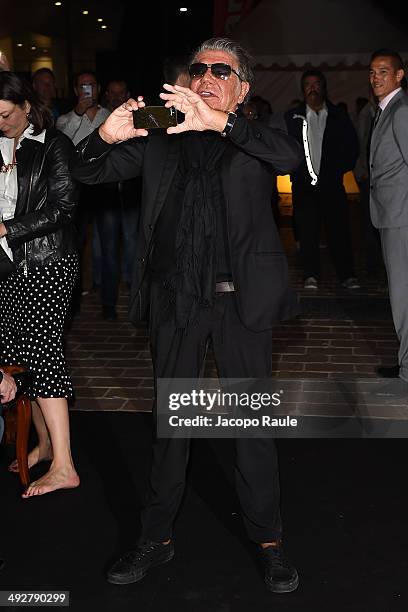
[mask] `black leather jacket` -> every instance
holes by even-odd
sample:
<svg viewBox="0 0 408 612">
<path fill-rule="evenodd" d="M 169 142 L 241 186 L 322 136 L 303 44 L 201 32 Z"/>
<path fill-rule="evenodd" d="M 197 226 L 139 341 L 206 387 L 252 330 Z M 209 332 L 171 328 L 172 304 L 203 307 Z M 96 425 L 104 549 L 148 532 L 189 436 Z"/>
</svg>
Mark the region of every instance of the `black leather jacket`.
<svg viewBox="0 0 408 612">
<path fill-rule="evenodd" d="M 12 251 L 16 265 L 31 268 L 49 263 L 76 251 L 76 234 L 73 222 L 74 211 L 77 203 L 77 187 L 70 174 L 69 163 L 74 150 L 72 142 L 63 134 L 55 129 L 47 129 L 44 143 L 27 138 L 23 139 L 20 147 L 16 152 L 18 184 L 18 194 L 14 218 L 3 222 L 7 230 L 7 242 Z"/>
</svg>

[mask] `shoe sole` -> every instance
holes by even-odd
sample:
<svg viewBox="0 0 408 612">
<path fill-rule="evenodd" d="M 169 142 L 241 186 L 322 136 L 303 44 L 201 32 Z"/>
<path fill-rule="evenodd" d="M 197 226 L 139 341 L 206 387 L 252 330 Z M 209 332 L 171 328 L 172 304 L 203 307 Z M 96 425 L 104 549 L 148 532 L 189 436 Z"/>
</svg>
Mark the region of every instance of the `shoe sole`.
<svg viewBox="0 0 408 612">
<path fill-rule="evenodd" d="M 276 593 L 287 593 L 295 591 L 299 585 L 299 579 L 298 574 L 292 581 L 285 583 L 275 583 L 272 581 L 265 578 L 265 583 L 267 587 L 271 592 Z"/>
<path fill-rule="evenodd" d="M 387 379 L 395 379 L 395 380 L 399 378 L 399 371 L 400 370 L 389 373 L 390 372 L 383 372 L 379 370 L 376 371 L 376 372 L 379 377 Z"/>
<path fill-rule="evenodd" d="M 168 556 L 161 560 L 157 562 L 151 564 L 147 569 L 143 571 L 139 574 L 130 578 L 123 578 L 107 576 L 107 581 L 112 584 L 123 585 L 135 583 L 143 579 L 151 569 L 158 566 L 166 563 L 172 560 L 175 553 L 173 549 L 168 555 Z"/>
</svg>

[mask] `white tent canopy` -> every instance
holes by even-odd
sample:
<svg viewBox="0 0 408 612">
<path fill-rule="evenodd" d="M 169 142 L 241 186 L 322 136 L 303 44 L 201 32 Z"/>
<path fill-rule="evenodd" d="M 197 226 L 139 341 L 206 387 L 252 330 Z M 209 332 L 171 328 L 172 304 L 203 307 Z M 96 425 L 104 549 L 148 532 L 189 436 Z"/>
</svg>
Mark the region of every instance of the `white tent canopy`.
<svg viewBox="0 0 408 612">
<path fill-rule="evenodd" d="M 404 59 L 408 54 L 408 37 L 403 28 L 390 21 L 383 11 L 368 0 L 309 0 L 305 2 L 285 0 L 262 0 L 236 27 L 231 33 L 231 37 L 239 41 L 254 56 L 257 81 L 255 92 L 271 101 L 274 111 L 285 110 L 294 98 L 300 98 L 300 77 L 303 70 L 312 67 L 318 68 L 325 72 L 328 81 L 330 98 L 335 102 L 345 101 L 352 112 L 356 97 L 368 95 L 368 64 L 371 53 L 377 48 L 388 47 L 399 50 Z"/>
</svg>

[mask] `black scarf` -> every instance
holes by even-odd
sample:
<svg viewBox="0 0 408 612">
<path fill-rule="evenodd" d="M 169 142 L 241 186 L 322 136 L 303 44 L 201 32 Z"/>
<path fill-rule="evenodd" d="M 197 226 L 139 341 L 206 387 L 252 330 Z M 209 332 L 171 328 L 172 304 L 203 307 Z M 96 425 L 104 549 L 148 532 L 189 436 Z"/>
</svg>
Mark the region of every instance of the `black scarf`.
<svg viewBox="0 0 408 612">
<path fill-rule="evenodd" d="M 219 135 L 211 132 L 197 133 L 190 132 L 184 136 L 180 171 L 183 178 L 184 194 L 175 242 L 175 272 L 167 278 L 165 285 L 172 293 L 175 306 L 176 327 L 186 329 L 190 323 L 197 321 L 200 307 L 212 307 L 214 302 L 216 277 L 216 241 L 217 231 L 215 198 L 220 196 L 219 175 L 220 161 L 226 145 Z"/>
</svg>

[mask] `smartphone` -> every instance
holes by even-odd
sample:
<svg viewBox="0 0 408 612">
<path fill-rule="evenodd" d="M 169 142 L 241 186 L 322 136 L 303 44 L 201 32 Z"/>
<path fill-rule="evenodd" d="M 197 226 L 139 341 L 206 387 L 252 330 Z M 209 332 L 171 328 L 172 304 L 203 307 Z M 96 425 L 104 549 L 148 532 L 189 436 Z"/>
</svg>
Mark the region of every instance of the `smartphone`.
<svg viewBox="0 0 408 612">
<path fill-rule="evenodd" d="M 84 84 L 83 84 L 80 86 L 83 92 L 83 97 L 92 97 L 92 85 Z"/>
<path fill-rule="evenodd" d="M 177 110 L 173 107 L 168 108 L 164 106 L 147 106 L 145 107 L 133 112 L 133 117 L 134 127 L 137 129 L 165 129 L 171 126 L 177 126 Z"/>
</svg>

